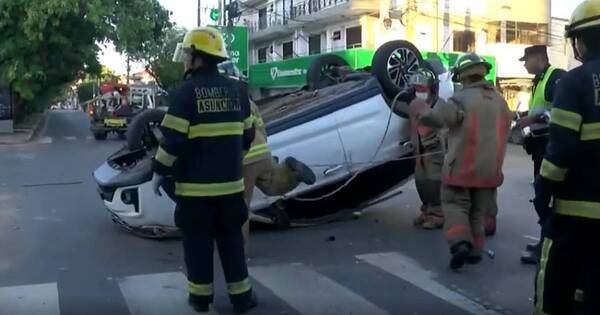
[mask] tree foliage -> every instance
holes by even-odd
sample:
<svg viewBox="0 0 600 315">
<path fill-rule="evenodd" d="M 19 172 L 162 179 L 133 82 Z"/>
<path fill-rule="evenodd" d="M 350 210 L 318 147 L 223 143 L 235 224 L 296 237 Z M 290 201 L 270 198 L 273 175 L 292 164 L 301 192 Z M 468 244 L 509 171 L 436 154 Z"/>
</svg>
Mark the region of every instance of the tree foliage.
<svg viewBox="0 0 600 315">
<path fill-rule="evenodd" d="M 43 106 L 76 80 L 82 78 L 87 74 L 100 75 L 103 69 L 98 61 L 98 53 L 101 49 L 100 45 L 109 41 L 113 41 L 118 51 L 125 53 L 135 60 L 141 60 L 148 55 L 148 47 L 153 47 L 160 44 L 164 35 L 164 30 L 170 28 L 169 12 L 164 9 L 157 0 L 1 0 L 0 4 L 0 36 L 3 40 L 0 50 L 0 80 L 10 83 L 19 100 L 25 102 L 30 108 L 37 104 Z"/>
<path fill-rule="evenodd" d="M 183 40 L 186 30 L 181 28 L 173 27 L 165 31 L 165 37 L 164 41 L 148 50 L 148 54 L 145 59 L 147 64 L 146 69 L 155 79 L 161 88 L 165 89 L 166 91 L 171 92 L 178 82 L 182 80 L 184 72 L 183 65 L 172 61 L 174 51 L 175 51 L 177 44 Z"/>
</svg>

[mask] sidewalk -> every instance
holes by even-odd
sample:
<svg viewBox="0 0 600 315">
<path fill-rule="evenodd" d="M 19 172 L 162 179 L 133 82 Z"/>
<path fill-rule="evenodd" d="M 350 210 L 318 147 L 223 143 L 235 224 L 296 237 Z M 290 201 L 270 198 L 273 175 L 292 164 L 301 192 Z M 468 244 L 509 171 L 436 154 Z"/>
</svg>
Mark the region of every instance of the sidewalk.
<svg viewBox="0 0 600 315">
<path fill-rule="evenodd" d="M 0 145 L 7 144 L 19 144 L 29 142 L 40 129 L 44 126 L 46 119 L 48 115 L 48 111 L 45 111 L 41 113 L 35 113 L 27 117 L 22 123 L 16 124 L 14 128 L 15 132 L 13 133 L 0 133 Z"/>
</svg>

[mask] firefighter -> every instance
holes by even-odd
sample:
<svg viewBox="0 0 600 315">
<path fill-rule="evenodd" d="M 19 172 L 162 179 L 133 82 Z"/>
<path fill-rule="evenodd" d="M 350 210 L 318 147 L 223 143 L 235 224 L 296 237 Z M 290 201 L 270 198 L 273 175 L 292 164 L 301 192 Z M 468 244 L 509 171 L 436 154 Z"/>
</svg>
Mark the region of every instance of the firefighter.
<svg viewBox="0 0 600 315">
<path fill-rule="evenodd" d="M 524 138 L 523 144 L 526 152 L 532 156 L 534 166 L 533 178 L 535 179 L 539 173 L 541 165 L 548 141 L 548 134 L 549 126 L 547 118 L 552 106 L 552 102 L 554 97 L 557 84 L 560 79 L 566 72 L 550 64 L 547 52 L 547 47 L 543 45 L 535 45 L 526 48 L 523 57 L 519 59 L 524 62 L 524 66 L 528 73 L 535 75 L 531 97 L 529 102 L 528 115 L 518 120 L 517 128 L 523 128 L 528 127 L 530 130 Z M 544 237 L 544 232 L 542 229 L 541 233 L 540 242 L 526 245 L 527 252 L 521 258 L 521 262 L 525 264 L 538 264 L 541 248 L 541 244 Z"/>
<path fill-rule="evenodd" d="M 458 59 L 453 70 L 453 81 L 461 83 L 463 87 L 447 102 L 439 100 L 437 105 L 432 108 L 423 103 L 413 103 L 410 109 L 416 112 L 419 123 L 435 128 L 449 127 L 448 150 L 445 156 L 442 172 L 442 185 L 441 198 L 445 221 L 445 236 L 449 244 L 451 253 L 450 268 L 455 269 L 461 268 L 466 263 L 479 263 L 482 258 L 482 253 L 485 241 L 484 234 L 484 214 L 493 206 L 495 189 L 503 182 L 502 168 L 509 134 L 510 122 L 512 117 L 506 102 L 491 83 L 485 80 L 492 66 L 476 54 L 465 54 Z"/>
<path fill-rule="evenodd" d="M 266 196 L 273 196 L 282 195 L 296 188 L 301 182 L 310 185 L 314 184 L 316 180 L 316 176 L 308 166 L 293 157 L 287 157 L 280 165 L 272 156 L 267 143 L 267 135 L 264 122 L 261 116 L 258 108 L 254 102 L 250 102 L 251 106 L 251 113 L 255 130 L 255 135 L 254 140 L 249 151 L 244 158 L 244 181 L 245 187 L 244 198 L 249 208 L 251 202 L 255 186 L 259 188 Z M 245 251 L 248 255 L 249 229 L 249 220 L 247 220 L 243 227 Z"/>
<path fill-rule="evenodd" d="M 183 245 L 188 281 L 188 302 L 197 312 L 208 312 L 213 300 L 213 253 L 215 240 L 218 248 L 230 298 L 235 312 L 242 313 L 258 305 L 249 278 L 243 246 L 242 226 L 247 219 L 248 211 L 243 197 L 244 189 L 242 164 L 244 155 L 253 140 L 254 132 L 250 112 L 248 90 L 238 82 L 218 74 L 217 64 L 228 58 L 222 36 L 216 29 L 204 27 L 188 31 L 176 49 L 174 61 L 183 61 L 187 79 L 172 95 L 168 112 L 162 122 L 161 129 L 164 135 L 153 163 L 154 172 L 153 185 L 156 194 L 160 194 L 159 187 L 165 182 L 165 176 L 171 176 L 175 182 L 176 209 L 174 219 L 183 235 Z"/>
<path fill-rule="evenodd" d="M 581 302 L 582 314 L 600 314 L 600 253 L 597 249 L 600 227 L 600 186 L 598 182 L 600 173 L 600 68 L 600 0 L 585 0 L 575 10 L 566 29 L 566 37 L 571 40 L 576 58 L 584 64 L 566 73 L 559 83 L 551 114 L 549 142 L 535 186 L 536 196 L 533 203 L 542 214 L 542 220 L 546 225 L 547 234 L 543 242 L 542 253 L 536 279 L 535 314 L 573 314 L 575 295 Z"/>
<path fill-rule="evenodd" d="M 415 163 L 415 184 L 422 203 L 421 212 L 413 221 L 415 225 L 429 230 L 433 230 L 442 228 L 444 224 L 444 218 L 441 206 L 440 198 L 441 178 L 441 170 L 443 163 L 444 153 L 444 147 L 440 131 L 417 123 L 414 114 L 410 113 L 411 127 L 411 142 L 413 146 L 417 157 Z M 432 71 L 425 69 L 421 69 L 409 78 L 409 83 L 414 90 L 415 98 L 411 103 L 422 103 L 432 108 L 437 103 L 438 95 L 438 87 L 439 81 L 436 75 Z M 405 103 L 399 103 L 400 108 L 396 111 L 404 111 Z"/>
</svg>

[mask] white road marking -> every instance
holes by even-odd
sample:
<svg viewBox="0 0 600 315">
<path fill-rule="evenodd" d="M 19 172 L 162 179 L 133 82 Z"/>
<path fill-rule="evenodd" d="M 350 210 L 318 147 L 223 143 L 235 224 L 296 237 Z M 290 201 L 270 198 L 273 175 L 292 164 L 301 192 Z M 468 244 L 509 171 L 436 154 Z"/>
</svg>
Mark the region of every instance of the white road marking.
<svg viewBox="0 0 600 315">
<path fill-rule="evenodd" d="M 536 237 L 527 235 L 523 235 L 524 238 L 529 239 L 533 241 L 538 242 L 540 241 L 539 237 Z"/>
<path fill-rule="evenodd" d="M 286 265 L 278 265 L 254 267 L 250 268 L 250 275 L 272 291 L 276 295 L 300 313 L 306 315 L 354 314 L 384 315 L 388 313 L 345 287 L 330 279 L 300 264 L 288 264 Z"/>
<path fill-rule="evenodd" d="M 41 284 L 6 287 L 0 288 L 0 315 L 37 315 L 41 314 L 48 315 L 59 315 L 60 311 L 59 306 L 58 291 L 56 283 L 49 283 L 47 284 Z"/>
<path fill-rule="evenodd" d="M 73 141 L 77 140 L 77 137 L 73 136 L 67 136 L 63 138 L 66 140 Z"/>
<path fill-rule="evenodd" d="M 51 137 L 43 137 L 36 141 L 37 144 L 51 144 L 53 142 L 53 138 Z"/>
<path fill-rule="evenodd" d="M 198 314 L 187 304 L 187 280 L 183 273 L 179 272 L 173 272 L 171 273 L 150 274 L 144 275 L 132 276 L 119 280 L 119 286 L 123 296 L 128 306 L 131 315 L 162 315 L 166 314 L 193 315 Z M 214 311 L 207 314 L 219 314 Z"/>
<path fill-rule="evenodd" d="M 491 315 L 499 315 L 499 313 L 473 301 L 464 296 L 449 289 L 434 280 L 433 281 L 434 273 L 421 267 L 417 262 L 410 258 L 395 252 L 388 253 L 378 253 L 361 255 L 355 256 L 359 259 L 383 270 L 414 285 L 431 294 L 472 314 L 480 315 L 484 314 Z"/>
</svg>

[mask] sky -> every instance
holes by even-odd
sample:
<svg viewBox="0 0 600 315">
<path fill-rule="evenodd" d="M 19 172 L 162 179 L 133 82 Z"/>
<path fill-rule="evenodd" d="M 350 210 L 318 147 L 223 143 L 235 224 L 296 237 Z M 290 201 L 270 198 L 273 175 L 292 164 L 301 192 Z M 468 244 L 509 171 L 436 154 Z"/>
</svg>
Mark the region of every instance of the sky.
<svg viewBox="0 0 600 315">
<path fill-rule="evenodd" d="M 172 21 L 178 25 L 189 29 L 195 27 L 197 23 L 197 0 L 158 0 L 164 7 L 173 12 Z M 100 62 L 112 69 L 118 74 L 122 74 L 126 73 L 126 68 L 125 57 L 114 51 L 114 46 L 108 44 L 108 47 L 102 51 L 102 55 L 100 55 Z M 568 19 L 576 6 L 584 0 L 551 0 L 552 5 L 551 16 Z M 209 6 L 214 5 L 215 0 L 202 0 L 202 3 L 206 3 L 206 7 L 201 10 L 207 11 Z M 138 71 L 143 69 L 143 65 L 139 64 L 132 64 L 132 72 Z M 203 12 L 203 18 L 206 18 L 206 12 Z"/>
</svg>

